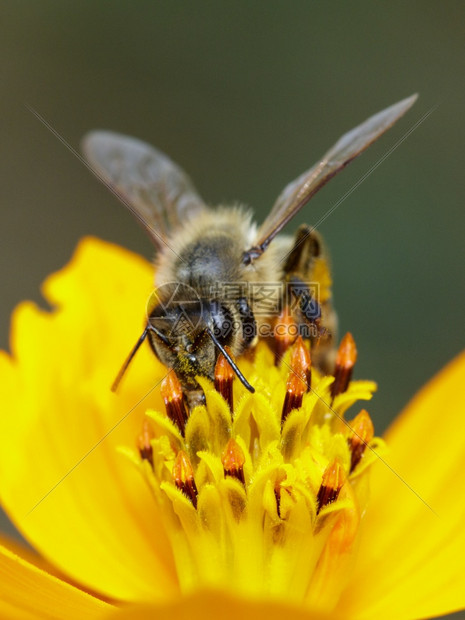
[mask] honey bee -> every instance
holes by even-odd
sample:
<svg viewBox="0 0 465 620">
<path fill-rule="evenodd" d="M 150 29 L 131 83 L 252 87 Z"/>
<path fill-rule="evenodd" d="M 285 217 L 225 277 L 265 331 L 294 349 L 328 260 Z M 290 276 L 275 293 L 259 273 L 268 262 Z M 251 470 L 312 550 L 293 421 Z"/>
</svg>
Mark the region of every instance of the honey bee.
<svg viewBox="0 0 465 620">
<path fill-rule="evenodd" d="M 256 226 L 249 211 L 240 207 L 209 208 L 198 194 L 187 175 L 163 153 L 137 139 L 106 131 L 93 131 L 85 136 L 82 145 L 84 155 L 93 171 L 135 216 L 144 227 L 155 247 L 155 289 L 148 307 L 144 331 L 123 366 L 114 384 L 115 388 L 139 347 L 147 338 L 157 359 L 176 372 L 190 409 L 203 402 L 204 396 L 195 377 L 204 376 L 213 380 L 215 365 L 220 354 L 224 355 L 243 384 L 250 392 L 254 390 L 232 358 L 253 347 L 259 338 L 271 335 L 277 316 L 287 310 L 292 316 L 294 325 L 314 344 L 319 343 L 311 362 L 326 371 L 330 370 L 337 325 L 336 315 L 332 307 L 328 259 L 321 237 L 313 227 L 302 225 L 294 237 L 278 235 L 285 226 L 327 182 L 390 128 L 413 104 L 418 96 L 414 95 L 385 109 L 342 136 L 330 150 L 311 168 L 284 188 L 262 225 Z"/>
</svg>

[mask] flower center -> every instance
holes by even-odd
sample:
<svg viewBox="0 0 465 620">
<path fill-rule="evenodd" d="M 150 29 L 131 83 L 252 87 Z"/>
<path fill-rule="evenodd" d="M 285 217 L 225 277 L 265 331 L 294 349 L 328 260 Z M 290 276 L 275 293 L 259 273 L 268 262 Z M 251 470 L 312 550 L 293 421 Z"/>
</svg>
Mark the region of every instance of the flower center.
<svg viewBox="0 0 465 620">
<path fill-rule="evenodd" d="M 366 507 L 368 466 L 377 458 L 373 447 L 380 447 L 382 440 L 373 437 L 373 424 L 364 409 L 350 423 L 344 420 L 345 411 L 358 400 L 369 400 L 376 385 L 367 381 L 350 381 L 356 358 L 355 344 L 349 333 L 342 341 L 338 351 L 334 375 L 325 377 L 311 363 L 310 349 L 300 338 L 288 348 L 278 366 L 272 352 L 264 342 L 259 343 L 254 352 L 239 360 L 241 370 L 256 389 L 252 395 L 237 381 L 226 359 L 220 356 L 216 366 L 214 384 L 204 378 L 197 379 L 205 392 L 206 404 L 187 412 L 179 382 L 174 372 L 169 372 L 161 387 L 166 412 L 148 411 L 138 443 L 137 464 L 152 489 L 157 508 L 162 512 L 177 568 L 180 587 L 183 591 L 214 586 L 251 595 L 291 599 L 327 610 L 335 606 L 349 575 L 360 519 Z"/>
</svg>

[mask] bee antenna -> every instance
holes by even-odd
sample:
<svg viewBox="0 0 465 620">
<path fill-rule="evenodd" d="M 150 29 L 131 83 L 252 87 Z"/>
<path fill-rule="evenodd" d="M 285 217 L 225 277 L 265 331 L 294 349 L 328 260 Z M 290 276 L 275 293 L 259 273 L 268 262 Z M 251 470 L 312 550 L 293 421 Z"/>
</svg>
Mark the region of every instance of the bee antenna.
<svg viewBox="0 0 465 620">
<path fill-rule="evenodd" d="M 151 329 L 149 325 L 147 325 L 142 334 L 133 348 L 126 359 L 118 373 L 111 387 L 111 392 L 116 392 L 117 389 L 128 367 L 139 348 L 144 341 L 148 333 L 149 329 Z"/>
<path fill-rule="evenodd" d="M 166 346 L 171 347 L 170 342 L 166 335 L 164 334 L 151 324 L 148 324 L 146 328 L 146 332 L 151 331 L 156 334 L 156 335 Z"/>
<path fill-rule="evenodd" d="M 220 343 L 211 330 L 207 326 L 206 330 L 215 345 L 220 351 L 226 359 L 235 373 L 236 375 L 244 386 L 250 392 L 254 394 L 255 390 L 246 379 L 228 353 L 225 349 Z"/>
</svg>

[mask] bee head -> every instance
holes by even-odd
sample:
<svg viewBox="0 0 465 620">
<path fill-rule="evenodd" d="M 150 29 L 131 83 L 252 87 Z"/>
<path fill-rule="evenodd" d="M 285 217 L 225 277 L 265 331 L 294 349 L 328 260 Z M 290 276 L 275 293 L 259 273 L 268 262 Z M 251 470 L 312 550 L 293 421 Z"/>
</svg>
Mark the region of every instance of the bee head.
<svg viewBox="0 0 465 620">
<path fill-rule="evenodd" d="M 213 379 L 213 371 L 219 354 L 224 346 L 229 345 L 234 335 L 233 331 L 234 327 L 232 314 L 228 307 L 216 301 L 210 301 L 198 299 L 190 299 L 181 301 L 172 299 L 169 303 L 159 304 L 152 310 L 148 319 L 148 327 L 151 345 L 155 353 L 164 364 L 174 369 L 180 377 L 192 377 L 196 375 L 202 375 Z"/>
<path fill-rule="evenodd" d="M 162 296 L 159 289 L 151 296 L 148 308 L 147 325 L 142 335 L 123 366 L 114 384 L 115 389 L 134 355 L 147 336 L 151 347 L 157 358 L 166 366 L 174 370 L 184 388 L 188 390 L 199 387 L 195 377 L 201 375 L 213 380 L 215 366 L 220 353 L 227 359 L 237 376 L 249 391 L 254 390 L 243 376 L 225 348 L 231 345 L 239 328 L 234 319 L 234 310 L 221 301 L 202 298 L 189 286 L 179 284 L 164 288 Z"/>
</svg>

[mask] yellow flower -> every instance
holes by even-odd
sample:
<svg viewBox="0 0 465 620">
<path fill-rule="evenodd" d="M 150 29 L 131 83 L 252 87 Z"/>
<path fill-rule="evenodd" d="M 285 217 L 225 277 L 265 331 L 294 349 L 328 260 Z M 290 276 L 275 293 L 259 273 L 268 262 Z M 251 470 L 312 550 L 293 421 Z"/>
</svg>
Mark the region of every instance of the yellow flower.
<svg viewBox="0 0 465 620">
<path fill-rule="evenodd" d="M 203 381 L 208 406 L 195 409 L 187 421 L 180 421 L 175 380 L 145 347 L 140 350 L 117 395 L 109 390 L 118 367 L 141 333 L 141 310 L 152 289 L 152 268 L 146 261 L 112 245 L 88 238 L 81 243 L 70 265 L 44 282 L 44 295 L 53 310 L 42 310 L 27 302 L 19 306 L 13 315 L 11 355 L 0 355 L 0 401 L 2 405 L 0 441 L 0 493 L 3 507 L 38 555 L 3 539 L 0 549 L 0 618 L 223 618 L 252 617 L 273 620 L 286 614 L 295 619 L 326 618 L 417 618 L 442 614 L 464 608 L 465 528 L 464 444 L 460 430 L 465 410 L 465 355 L 456 359 L 416 397 L 386 436 L 388 451 L 381 439 L 372 438 L 370 417 L 363 411 L 347 427 L 340 419 L 355 400 L 369 400 L 374 384 L 352 380 L 345 392 L 331 388 L 331 380 L 312 369 L 311 390 L 303 394 L 293 376 L 308 372 L 305 347 L 298 341 L 277 368 L 266 344 L 239 362 L 257 392 L 252 396 L 235 380 L 232 397 L 227 365 L 219 365 L 216 386 Z M 234 417 L 229 411 L 234 398 Z"/>
</svg>

